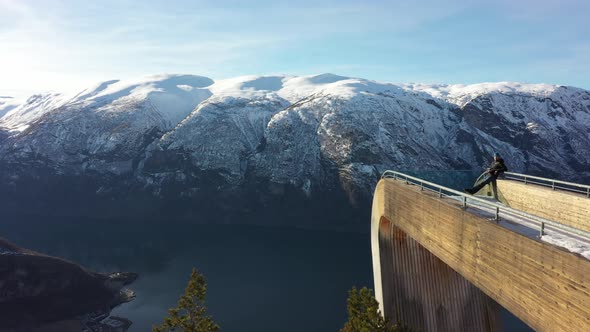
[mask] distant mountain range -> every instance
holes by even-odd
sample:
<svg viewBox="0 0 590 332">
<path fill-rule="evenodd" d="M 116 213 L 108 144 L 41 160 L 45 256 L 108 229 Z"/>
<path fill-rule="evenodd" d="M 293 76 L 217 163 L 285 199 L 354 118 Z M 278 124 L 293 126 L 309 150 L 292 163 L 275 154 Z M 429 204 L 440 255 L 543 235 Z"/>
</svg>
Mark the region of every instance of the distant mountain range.
<svg viewBox="0 0 590 332">
<path fill-rule="evenodd" d="M 75 213 L 99 212 L 113 216 L 144 214 L 153 218 L 164 211 L 175 211 L 179 218 L 190 218 L 213 206 L 242 213 L 266 210 L 270 206 L 280 211 L 297 206 L 302 209 L 332 206 L 346 214 L 343 205 L 367 208 L 378 177 L 386 169 L 419 170 L 481 169 L 488 164 L 494 151 L 502 154 L 510 170 L 575 181 L 590 182 L 590 91 L 566 86 L 501 82 L 466 85 L 393 84 L 326 74 L 312 76 L 249 76 L 215 81 L 209 78 L 189 75 L 159 75 L 136 81 L 107 81 L 71 96 L 55 93 L 33 96 L 22 102 L 9 98 L 0 98 L 0 197 L 11 210 L 56 211 Z"/>
</svg>

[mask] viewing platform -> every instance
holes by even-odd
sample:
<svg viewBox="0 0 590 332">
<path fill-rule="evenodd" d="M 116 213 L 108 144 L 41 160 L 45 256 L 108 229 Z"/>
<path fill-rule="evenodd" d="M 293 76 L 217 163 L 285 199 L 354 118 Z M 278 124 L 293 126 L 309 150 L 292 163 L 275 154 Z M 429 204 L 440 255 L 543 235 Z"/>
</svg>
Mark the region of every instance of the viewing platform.
<svg viewBox="0 0 590 332">
<path fill-rule="evenodd" d="M 553 187 L 530 182 L 533 178 L 515 173 L 506 173 L 506 179 L 497 181 L 497 200 L 491 196 L 493 190 L 483 188 L 479 195 L 473 196 L 398 172 L 387 171 L 376 187 L 372 213 L 372 244 L 375 293 L 385 317 L 394 322 L 400 320 L 412 327 L 426 331 L 502 331 L 502 324 L 499 314 L 501 305 L 534 329 L 540 331 L 590 331 L 590 259 L 590 213 L 588 209 L 590 200 L 584 192 L 584 185 L 567 186 L 553 179 Z"/>
</svg>

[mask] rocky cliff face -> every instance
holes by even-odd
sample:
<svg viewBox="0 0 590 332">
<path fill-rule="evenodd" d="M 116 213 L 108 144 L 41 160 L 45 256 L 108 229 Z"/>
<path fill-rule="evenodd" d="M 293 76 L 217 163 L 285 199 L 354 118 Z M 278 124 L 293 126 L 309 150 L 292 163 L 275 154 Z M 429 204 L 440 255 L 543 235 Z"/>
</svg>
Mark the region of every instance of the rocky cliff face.
<svg viewBox="0 0 590 332">
<path fill-rule="evenodd" d="M 510 83 L 493 83 L 470 85 L 397 85 L 325 74 L 310 77 L 243 77 L 215 82 L 207 78 L 192 76 L 159 76 L 136 82 L 106 82 L 74 96 L 57 95 L 35 96 L 17 107 L 12 100 L 11 107 L 0 120 L 0 194 L 10 208 L 54 209 L 57 205 L 76 213 L 91 210 L 115 216 L 174 212 L 179 218 L 191 218 L 220 208 L 237 213 L 273 213 L 281 219 L 297 218 L 297 209 L 318 210 L 331 205 L 343 215 L 331 215 L 335 219 L 347 218 L 356 207 L 369 207 L 372 190 L 381 172 L 387 169 L 414 170 L 482 169 L 496 150 L 503 155 L 510 170 L 576 181 L 590 182 L 590 92 L 572 87 Z M 69 199 L 81 204 L 66 204 Z"/>
</svg>

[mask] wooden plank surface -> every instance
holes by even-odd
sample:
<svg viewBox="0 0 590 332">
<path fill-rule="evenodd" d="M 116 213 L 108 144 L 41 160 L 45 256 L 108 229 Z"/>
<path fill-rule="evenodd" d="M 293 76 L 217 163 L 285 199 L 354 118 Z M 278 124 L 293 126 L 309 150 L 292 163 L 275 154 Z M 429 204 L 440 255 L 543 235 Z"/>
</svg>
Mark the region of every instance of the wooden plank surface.
<svg viewBox="0 0 590 332">
<path fill-rule="evenodd" d="M 550 188 L 532 184 L 525 184 L 521 182 L 510 180 L 498 180 L 497 183 L 499 192 L 510 207 L 530 213 L 547 219 L 552 220 L 574 227 L 588 231 L 590 231 L 590 198 L 587 198 L 585 194 L 568 192 L 561 190 L 553 190 Z"/>
</svg>

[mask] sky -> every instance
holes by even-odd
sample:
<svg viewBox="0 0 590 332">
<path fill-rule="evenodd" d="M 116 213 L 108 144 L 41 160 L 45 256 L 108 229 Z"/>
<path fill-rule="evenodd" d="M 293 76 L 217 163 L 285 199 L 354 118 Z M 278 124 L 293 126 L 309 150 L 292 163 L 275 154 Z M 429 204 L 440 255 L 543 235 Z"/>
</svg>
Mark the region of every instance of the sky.
<svg viewBox="0 0 590 332">
<path fill-rule="evenodd" d="M 149 1 L 106 0 L 96 1 L 60 0 L 0 0 L 0 95 L 21 97 L 45 91 L 75 92 L 95 83 L 115 79 L 128 79 L 163 73 L 195 74 L 220 79 L 245 75 L 308 75 L 326 73 L 390 82 L 453 83 L 469 83 L 507 81 L 569 85 L 590 89 L 590 0 L 430 0 L 398 1 L 298 0 L 214 1 L 188 0 Z"/>
</svg>

